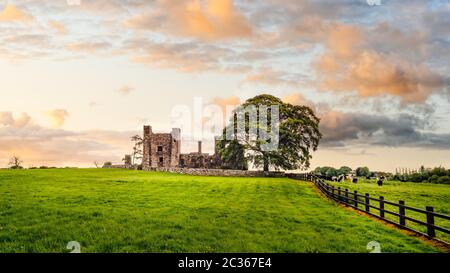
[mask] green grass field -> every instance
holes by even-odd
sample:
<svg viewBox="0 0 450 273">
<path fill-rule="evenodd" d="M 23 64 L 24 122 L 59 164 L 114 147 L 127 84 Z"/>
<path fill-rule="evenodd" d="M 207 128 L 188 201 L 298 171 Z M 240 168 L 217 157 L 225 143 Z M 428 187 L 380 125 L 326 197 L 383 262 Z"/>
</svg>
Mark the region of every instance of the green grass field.
<svg viewBox="0 0 450 273">
<path fill-rule="evenodd" d="M 69 252 L 65 247 L 69 241 L 79 241 L 82 252 L 368 252 L 366 246 L 371 241 L 379 241 L 382 252 L 439 252 L 439 250 L 418 239 L 351 211 L 345 210 L 318 194 L 312 183 L 279 178 L 235 178 L 187 176 L 164 173 L 102 169 L 53 169 L 49 170 L 0 170 L 0 252 Z"/>
<path fill-rule="evenodd" d="M 380 188 L 374 180 L 360 180 L 356 185 L 349 181 L 341 182 L 331 182 L 330 184 L 344 188 L 347 188 L 352 191 L 356 190 L 361 194 L 369 193 L 373 197 L 378 199 L 381 195 L 387 200 L 393 202 L 397 202 L 401 200 L 405 201 L 405 204 L 412 207 L 423 209 L 427 206 L 433 206 L 435 212 L 450 215 L 450 185 L 441 184 L 419 183 L 391 181 L 384 182 Z M 427 221 L 425 215 L 407 210 L 407 215 L 423 221 Z M 442 220 L 436 218 L 435 223 L 450 230 L 450 221 Z M 437 237 L 450 243 L 450 235 L 437 231 L 436 233 Z M 425 233 L 426 233 L 426 228 L 409 221 L 407 221 L 407 226 L 411 226 Z M 387 204 L 384 208 L 398 213 L 398 208 Z M 387 218 L 398 222 L 398 216 L 386 215 Z M 377 206 L 380 204 L 375 201 L 373 205 Z"/>
</svg>

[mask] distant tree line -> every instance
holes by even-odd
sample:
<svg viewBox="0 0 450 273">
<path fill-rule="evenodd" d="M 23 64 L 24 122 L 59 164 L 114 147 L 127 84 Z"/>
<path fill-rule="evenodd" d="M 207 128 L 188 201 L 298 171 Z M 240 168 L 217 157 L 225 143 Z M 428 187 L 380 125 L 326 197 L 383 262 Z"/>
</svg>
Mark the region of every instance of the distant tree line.
<svg viewBox="0 0 450 273">
<path fill-rule="evenodd" d="M 406 182 L 427 183 L 446 184 L 450 184 L 450 169 L 446 169 L 443 167 L 427 168 L 421 167 L 419 172 L 417 172 L 406 174 L 395 174 L 392 179 L 398 181 Z"/>
<path fill-rule="evenodd" d="M 18 156 L 14 155 L 15 156 L 11 156 L 8 163 L 9 169 L 15 169 L 19 170 L 24 169 L 26 168 L 23 166 L 24 161 Z M 31 170 L 40 169 L 53 169 L 62 168 L 66 169 L 73 168 L 77 168 L 75 167 L 67 167 L 69 166 L 64 167 L 46 166 L 44 165 L 39 167 L 31 166 L 27 168 Z"/>
<path fill-rule="evenodd" d="M 347 166 L 343 166 L 338 169 L 337 169 L 333 167 L 326 166 L 324 167 L 318 167 L 313 171 L 315 174 L 330 177 L 338 176 L 343 175 L 348 175 L 352 173 L 353 173 L 353 169 Z M 385 176 L 385 173 L 379 173 L 371 172 L 369 168 L 367 167 L 359 167 L 355 169 L 354 174 L 359 177 L 363 177 L 368 178 L 380 176 Z"/>
<path fill-rule="evenodd" d="M 373 172 L 367 167 L 359 167 L 355 169 L 354 174 L 359 177 L 364 177 L 368 179 L 375 177 L 384 177 L 389 180 L 405 182 L 427 183 L 446 184 L 450 184 L 450 169 L 446 169 L 442 167 L 429 168 L 427 169 L 422 166 L 418 172 L 403 174 L 398 173 L 394 174 L 386 172 Z M 323 167 L 317 167 L 313 172 L 314 174 L 325 176 L 330 178 L 335 177 L 342 175 L 347 175 L 353 172 L 353 171 L 350 167 L 344 166 L 338 169 L 328 166 Z"/>
<path fill-rule="evenodd" d="M 331 177 L 342 175 L 346 175 L 350 174 L 353 170 L 350 167 L 344 166 L 338 169 L 332 167 L 326 166 L 324 167 L 318 167 L 312 172 L 316 174 L 316 175 L 320 175 L 324 176 Z"/>
</svg>

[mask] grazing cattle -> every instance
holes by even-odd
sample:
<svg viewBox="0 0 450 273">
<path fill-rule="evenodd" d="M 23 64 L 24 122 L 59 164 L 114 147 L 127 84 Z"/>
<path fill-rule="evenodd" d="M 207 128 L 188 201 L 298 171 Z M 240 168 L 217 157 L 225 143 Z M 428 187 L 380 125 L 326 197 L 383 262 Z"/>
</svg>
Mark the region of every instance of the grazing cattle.
<svg viewBox="0 0 450 273">
<path fill-rule="evenodd" d="M 340 175 L 337 180 L 338 182 L 342 182 L 345 178 L 345 176 L 344 175 Z"/>
<path fill-rule="evenodd" d="M 386 177 L 382 176 L 378 179 L 377 183 L 379 187 L 380 185 L 380 188 L 383 184 L 383 180 L 384 182 L 385 178 Z"/>
<path fill-rule="evenodd" d="M 358 178 L 354 177 L 356 178 L 353 178 L 352 182 L 356 184 L 358 182 Z"/>
<path fill-rule="evenodd" d="M 335 182 L 336 180 L 337 182 L 337 177 L 335 176 L 334 176 L 330 179 Z"/>
<path fill-rule="evenodd" d="M 377 185 L 381 187 L 383 184 L 383 180 L 382 179 L 378 179 L 377 184 L 379 184 Z"/>
</svg>

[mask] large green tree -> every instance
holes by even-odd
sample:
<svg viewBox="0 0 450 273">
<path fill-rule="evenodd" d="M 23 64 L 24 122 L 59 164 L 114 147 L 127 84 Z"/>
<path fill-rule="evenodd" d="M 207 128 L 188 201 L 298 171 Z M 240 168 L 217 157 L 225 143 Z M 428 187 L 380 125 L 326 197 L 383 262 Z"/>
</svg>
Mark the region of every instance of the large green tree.
<svg viewBox="0 0 450 273">
<path fill-rule="evenodd" d="M 358 167 L 355 172 L 356 172 L 356 175 L 360 177 L 368 177 L 372 174 L 371 173 L 368 167 Z"/>
<path fill-rule="evenodd" d="M 223 167 L 227 169 L 244 170 L 248 170 L 248 163 L 245 154 L 244 146 L 239 144 L 238 140 L 234 140 L 227 142 L 221 141 L 217 143 L 218 147 L 217 148 L 219 154 L 223 162 Z"/>
<path fill-rule="evenodd" d="M 222 138 L 218 143 L 219 153 L 222 159 L 226 163 L 239 158 L 246 161 L 243 163 L 250 162 L 257 168 L 263 167 L 264 171 L 269 171 L 270 167 L 279 170 L 281 169 L 288 170 L 308 168 L 310 164 L 311 152 L 317 149 L 320 140 L 322 136 L 319 130 L 319 124 L 320 120 L 315 115 L 312 109 L 306 106 L 302 106 L 285 103 L 273 96 L 264 94 L 249 99 L 235 110 L 228 125 L 224 128 Z M 249 113 L 249 109 L 255 109 L 256 116 Z M 244 162 L 234 162 L 239 165 Z M 266 122 L 259 122 L 262 120 Z"/>
<path fill-rule="evenodd" d="M 352 169 L 350 167 L 346 166 L 342 166 L 339 170 L 337 170 L 338 175 L 347 175 L 352 172 Z"/>
</svg>

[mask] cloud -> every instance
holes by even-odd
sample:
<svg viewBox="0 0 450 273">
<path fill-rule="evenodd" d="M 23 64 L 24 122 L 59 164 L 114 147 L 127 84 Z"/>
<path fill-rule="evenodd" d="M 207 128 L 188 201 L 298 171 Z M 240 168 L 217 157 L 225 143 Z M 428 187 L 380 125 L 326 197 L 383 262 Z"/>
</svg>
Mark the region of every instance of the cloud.
<svg viewBox="0 0 450 273">
<path fill-rule="evenodd" d="M 324 137 L 323 141 L 325 146 L 330 146 L 367 145 L 394 147 L 414 147 L 431 148 L 448 149 L 450 146 L 450 134 L 440 134 L 423 131 L 423 128 L 427 122 L 411 115 L 401 114 L 393 117 L 389 117 L 380 115 L 372 115 L 361 113 L 347 113 L 336 111 L 331 111 L 321 115 L 321 127 Z"/>
<path fill-rule="evenodd" d="M 319 89 L 340 92 L 354 92 L 363 97 L 384 96 L 388 95 L 400 98 L 405 103 L 424 103 L 434 91 L 439 91 L 449 84 L 448 80 L 432 70 L 424 63 L 418 63 L 393 53 L 403 47 L 409 47 L 408 44 L 419 44 L 413 42 L 420 41 L 421 37 L 418 33 L 412 37 L 418 37 L 414 40 L 400 31 L 396 32 L 384 23 L 377 26 L 373 33 L 389 33 L 382 40 L 379 34 L 375 34 L 379 41 L 372 39 L 372 31 L 363 30 L 359 27 L 345 24 L 324 23 L 325 51 L 316 61 L 315 67 L 319 85 Z M 384 42 L 391 45 L 391 48 L 377 46 Z M 379 49 L 385 49 L 386 53 L 380 52 Z M 395 43 L 391 43 L 387 39 L 395 41 Z"/>
<path fill-rule="evenodd" d="M 355 91 L 362 97 L 367 97 L 389 95 L 398 97 L 405 103 L 424 103 L 435 90 L 448 85 L 445 79 L 439 75 L 431 71 L 426 65 L 420 64 L 415 64 L 373 51 L 364 50 L 360 52 L 354 52 L 347 56 L 342 57 L 331 53 L 322 56 L 317 66 L 317 73 L 319 76 L 320 88 L 324 90 L 350 92 Z"/>
<path fill-rule="evenodd" d="M 235 96 L 232 96 L 228 97 L 215 97 L 215 98 L 211 100 L 211 104 L 214 105 L 216 105 L 221 108 L 221 109 L 225 114 L 227 111 L 227 109 L 233 109 L 239 105 L 240 105 L 241 101 L 239 97 Z"/>
<path fill-rule="evenodd" d="M 87 41 L 83 42 L 75 42 L 69 43 L 66 47 L 69 51 L 85 53 L 93 53 L 104 50 L 108 50 L 108 49 L 112 48 L 112 44 L 108 42 L 102 41 Z"/>
<path fill-rule="evenodd" d="M 99 105 L 96 101 L 92 101 L 88 103 L 88 106 L 91 107 L 95 107 Z"/>
<path fill-rule="evenodd" d="M 185 6 L 185 9 L 182 14 L 182 19 L 178 24 L 186 24 L 186 29 L 184 30 L 188 35 L 197 36 L 210 39 L 215 39 L 239 37 L 244 37 L 251 34 L 251 29 L 245 17 L 237 10 L 235 8 L 231 0 L 208 0 L 205 6 L 199 1 L 194 1 Z"/>
<path fill-rule="evenodd" d="M 272 86 L 286 85 L 291 86 L 298 86 L 302 84 L 307 80 L 307 76 L 301 73 L 291 72 L 286 71 L 282 70 L 275 70 L 269 67 L 261 67 L 248 74 L 243 80 L 242 83 L 250 84 L 256 84 L 260 85 L 260 84 Z"/>
<path fill-rule="evenodd" d="M 135 88 L 127 85 L 123 85 L 125 86 L 120 87 L 118 90 L 119 93 L 125 96 L 128 95 L 135 90 Z"/>
<path fill-rule="evenodd" d="M 15 121 L 11 112 L 0 112 L 0 124 L 2 124 L 4 126 L 10 126 L 14 124 L 15 122 Z"/>
<path fill-rule="evenodd" d="M 130 28 L 140 30 L 146 30 L 150 31 L 155 30 L 155 31 L 160 29 L 161 25 L 161 20 L 164 20 L 164 17 L 157 16 L 159 15 L 157 14 L 137 14 L 123 22 L 124 26 Z"/>
<path fill-rule="evenodd" d="M 65 25 L 61 22 L 54 20 L 49 20 L 47 25 L 59 34 L 66 34 L 66 30 Z"/>
<path fill-rule="evenodd" d="M 197 0 L 190 0 L 186 1 L 159 1 L 159 11 L 145 14 L 138 14 L 129 19 L 124 22 L 125 26 L 136 29 L 153 31 L 160 30 L 173 34 L 178 35 L 206 40 L 217 40 L 247 37 L 252 34 L 252 28 L 246 17 L 235 6 L 232 0 L 207 0 L 203 1 Z"/>
<path fill-rule="evenodd" d="M 47 118 L 49 119 L 52 124 L 53 127 L 58 128 L 62 127 L 64 124 L 66 120 L 66 119 L 69 115 L 69 113 L 64 109 L 55 109 L 53 110 L 47 111 L 46 114 Z"/>
<path fill-rule="evenodd" d="M 11 4 L 7 4 L 3 10 L 0 14 L 0 22 L 26 22 L 34 20 L 34 18 L 16 7 L 15 5 Z"/>
<path fill-rule="evenodd" d="M 14 126 L 18 128 L 22 128 L 30 124 L 31 122 L 31 117 L 26 113 L 22 113 L 19 117 L 15 119 Z"/>
<path fill-rule="evenodd" d="M 230 53 L 230 50 L 224 49 L 216 46 L 204 45 L 192 42 L 171 42 L 162 43 L 144 39 L 133 39 L 125 41 L 124 45 L 124 49 L 128 54 L 132 54 L 131 61 L 162 68 L 169 68 L 188 73 L 202 71 L 221 69 L 220 61 L 223 57 Z"/>
<path fill-rule="evenodd" d="M 7 36 L 3 39 L 3 43 L 10 45 L 34 45 L 42 47 L 49 47 L 49 36 L 42 34 L 17 34 L 13 35 Z"/>
<path fill-rule="evenodd" d="M 2 34 L 0 37 L 0 54 L 3 59 L 14 61 L 24 61 L 31 58 L 35 58 L 48 57 L 49 55 L 54 53 L 55 46 L 52 42 L 51 36 L 50 36 L 45 33 L 30 31 L 31 27 L 21 27 L 17 28 L 13 27 L 6 27 L 7 30 L 1 29 L 1 23 L 0 26 L 0 31 Z"/>
<path fill-rule="evenodd" d="M 328 148 L 333 147 L 372 146 L 395 147 L 404 147 L 444 149 L 450 149 L 450 134 L 444 133 L 435 133 L 426 130 L 432 125 L 427 116 L 421 117 L 416 115 L 401 113 L 393 115 L 372 114 L 361 112 L 346 112 L 339 110 L 335 110 L 324 104 L 318 104 L 306 99 L 301 93 L 293 93 L 284 97 L 282 101 L 297 105 L 306 105 L 313 109 L 320 120 L 320 129 L 323 135 L 321 145 Z"/>
<path fill-rule="evenodd" d="M 282 100 L 283 102 L 295 105 L 301 105 L 310 107 L 312 110 L 317 111 L 317 105 L 313 102 L 305 98 L 301 93 L 297 92 L 298 93 L 292 93 L 288 95 L 283 97 Z"/>
<path fill-rule="evenodd" d="M 30 124 L 31 122 L 31 117 L 26 113 L 21 113 L 20 117 L 14 118 L 14 117 L 12 112 L 0 112 L 0 125 L 13 128 L 22 128 Z"/>
</svg>

